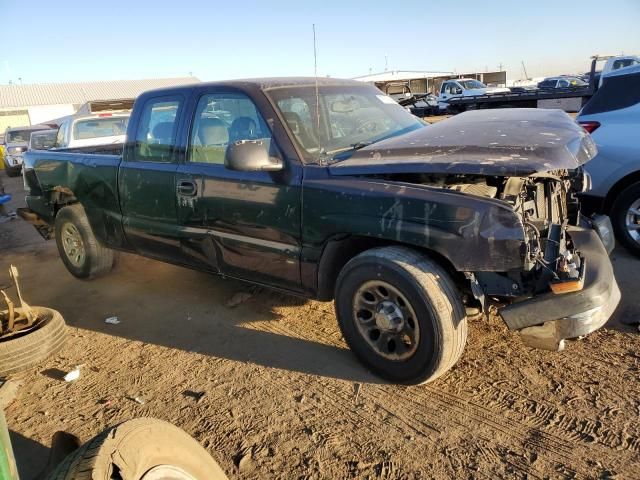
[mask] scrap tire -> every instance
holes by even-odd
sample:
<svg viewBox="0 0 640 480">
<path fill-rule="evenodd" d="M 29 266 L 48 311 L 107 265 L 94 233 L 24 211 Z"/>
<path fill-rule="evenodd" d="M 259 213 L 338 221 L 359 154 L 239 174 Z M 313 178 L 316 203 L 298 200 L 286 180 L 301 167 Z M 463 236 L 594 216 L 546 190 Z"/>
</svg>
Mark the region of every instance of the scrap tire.
<svg viewBox="0 0 640 480">
<path fill-rule="evenodd" d="M 5 377 L 37 365 L 45 359 L 60 350 L 66 339 L 66 326 L 63 318 L 60 313 L 52 309 L 41 307 L 31 307 L 41 321 L 35 329 L 5 340 L 0 339 L 0 377 Z"/>
<path fill-rule="evenodd" d="M 640 199 L 640 183 L 635 183 L 623 190 L 617 197 L 612 207 L 610 216 L 614 230 L 616 234 L 616 238 L 633 254 L 640 256 L 640 242 L 634 239 L 629 232 L 626 222 L 626 218 L 630 207 Z"/>
<path fill-rule="evenodd" d="M 182 470 L 198 480 L 225 480 L 227 477 L 217 463 L 197 441 L 176 426 L 158 419 L 148 418 L 138 418 L 121 423 L 106 430 L 98 435 L 65 458 L 46 479 L 51 480 L 110 480 L 116 478 L 124 480 L 138 480 L 157 466 L 170 466 Z"/>
<path fill-rule="evenodd" d="M 103 246 L 95 237 L 83 208 L 79 203 L 63 207 L 56 216 L 55 223 L 55 237 L 60 257 L 68 271 L 77 278 L 90 279 L 109 272 L 112 268 L 114 263 L 114 251 Z M 62 233 L 64 228 L 71 228 L 78 232 L 84 252 L 84 256 L 80 262 L 73 262 L 66 253 L 63 243 Z"/>
<path fill-rule="evenodd" d="M 421 384 L 431 382 L 449 370 L 459 359 L 464 351 L 467 335 L 467 322 L 465 308 L 455 284 L 447 272 L 437 263 L 425 255 L 406 247 L 393 246 L 372 249 L 359 254 L 347 263 L 340 273 L 336 284 L 335 297 L 336 315 L 345 340 L 356 356 L 375 373 L 391 381 L 408 384 Z M 355 304 L 357 294 L 368 282 L 383 282 L 397 290 L 408 302 L 415 314 L 420 334 L 415 351 L 409 358 L 399 360 L 386 358 L 376 350 L 359 330 Z"/>
</svg>

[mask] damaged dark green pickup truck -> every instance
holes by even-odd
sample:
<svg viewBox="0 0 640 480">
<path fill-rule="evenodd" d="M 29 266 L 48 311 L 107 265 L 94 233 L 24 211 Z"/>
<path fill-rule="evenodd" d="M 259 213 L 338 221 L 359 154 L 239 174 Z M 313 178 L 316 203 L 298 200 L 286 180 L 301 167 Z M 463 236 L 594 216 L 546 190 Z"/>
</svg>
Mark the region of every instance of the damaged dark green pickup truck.
<svg viewBox="0 0 640 480">
<path fill-rule="evenodd" d="M 28 151 L 24 170 L 28 208 L 20 213 L 46 237 L 55 236 L 62 260 L 73 275 L 86 279 L 111 270 L 114 250 L 123 250 L 328 301 L 334 299 L 338 322 L 351 349 L 370 369 L 393 381 L 409 383 L 432 381 L 453 366 L 463 353 L 467 335 L 467 318 L 490 312 L 499 314 L 510 330 L 518 330 L 527 345 L 561 350 L 565 339 L 579 337 L 602 326 L 610 316 L 621 298 L 608 255 L 614 243 L 607 217 L 588 219 L 582 215 L 575 194 L 588 188 L 589 180 L 580 166 L 596 154 L 590 137 L 562 111 L 516 109 L 468 112 L 429 127 L 373 87 L 352 81 L 284 78 L 203 84 L 148 92 L 136 99 L 124 146 L 100 147 L 102 152 Z M 105 155 L 105 149 L 115 149 L 123 155 Z"/>
</svg>

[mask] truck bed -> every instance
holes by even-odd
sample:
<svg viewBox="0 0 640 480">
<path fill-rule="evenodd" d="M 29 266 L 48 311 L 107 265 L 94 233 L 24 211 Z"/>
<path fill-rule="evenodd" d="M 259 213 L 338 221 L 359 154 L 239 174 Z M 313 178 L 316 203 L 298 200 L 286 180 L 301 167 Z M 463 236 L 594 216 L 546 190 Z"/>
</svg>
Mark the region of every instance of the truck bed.
<svg viewBox="0 0 640 480">
<path fill-rule="evenodd" d="M 113 144 L 79 147 L 62 148 L 50 150 L 56 152 L 76 153 L 93 154 L 117 155 L 121 155 L 123 151 L 124 145 L 123 143 L 119 143 Z"/>
<path fill-rule="evenodd" d="M 24 175 L 28 184 L 37 185 L 40 190 L 32 193 L 52 192 L 56 195 L 69 197 L 70 202 L 76 197 L 81 197 L 86 200 L 83 205 L 86 210 L 96 209 L 100 210 L 105 209 L 119 211 L 117 187 L 118 167 L 122 159 L 122 145 L 106 145 L 95 147 L 84 147 L 80 149 L 52 150 L 37 150 L 27 151 L 24 158 Z M 43 203 L 38 213 L 46 220 L 51 220 L 55 213 L 50 205 Z M 45 202 L 45 197 L 35 196 L 37 202 Z M 69 191 L 68 186 L 74 186 L 74 192 Z M 111 153 L 97 153 L 100 152 L 117 152 L 117 154 Z"/>
</svg>

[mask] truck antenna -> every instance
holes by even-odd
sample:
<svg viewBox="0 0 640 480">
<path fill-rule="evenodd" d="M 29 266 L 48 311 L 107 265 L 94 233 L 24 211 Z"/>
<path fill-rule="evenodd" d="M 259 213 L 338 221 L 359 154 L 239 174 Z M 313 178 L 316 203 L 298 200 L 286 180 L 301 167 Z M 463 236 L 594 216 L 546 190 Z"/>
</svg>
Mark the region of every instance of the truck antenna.
<svg viewBox="0 0 640 480">
<path fill-rule="evenodd" d="M 312 24 L 313 36 L 314 67 L 315 84 L 316 102 L 317 131 L 318 145 L 319 152 L 322 153 L 322 150 L 320 144 L 320 109 L 319 88 L 318 84 L 317 63 L 316 33 L 315 24 Z"/>
</svg>

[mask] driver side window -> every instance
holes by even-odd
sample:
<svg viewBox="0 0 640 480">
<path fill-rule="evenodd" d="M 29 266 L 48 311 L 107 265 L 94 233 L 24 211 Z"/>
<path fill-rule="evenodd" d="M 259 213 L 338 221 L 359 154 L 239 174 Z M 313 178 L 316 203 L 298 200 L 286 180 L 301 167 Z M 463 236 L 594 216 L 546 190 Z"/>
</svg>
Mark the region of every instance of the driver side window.
<svg viewBox="0 0 640 480">
<path fill-rule="evenodd" d="M 457 85 L 455 82 L 447 82 L 446 86 L 445 93 L 452 95 L 456 94 L 458 86 Z"/>
<path fill-rule="evenodd" d="M 240 141 L 261 139 L 270 141 L 271 133 L 252 100 L 242 94 L 234 93 L 216 93 L 214 94 L 206 94 L 201 97 L 196 108 L 194 120 L 191 131 L 188 155 L 188 161 L 193 163 L 224 164 L 228 144 Z"/>
</svg>

